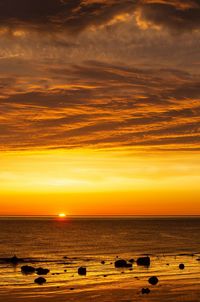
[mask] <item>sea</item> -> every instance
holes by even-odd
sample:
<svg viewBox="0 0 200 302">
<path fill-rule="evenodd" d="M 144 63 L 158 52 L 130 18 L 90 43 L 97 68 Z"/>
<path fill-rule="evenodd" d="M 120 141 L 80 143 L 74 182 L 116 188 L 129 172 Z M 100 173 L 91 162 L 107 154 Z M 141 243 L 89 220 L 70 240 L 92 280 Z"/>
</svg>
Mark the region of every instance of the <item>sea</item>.
<svg viewBox="0 0 200 302">
<path fill-rule="evenodd" d="M 49 291 L 61 288 L 80 291 L 93 290 L 100 288 L 109 288 L 113 286 L 122 287 L 127 287 L 134 281 L 138 285 L 138 289 L 148 285 L 148 277 L 157 276 L 162 287 L 177 280 L 182 283 L 182 288 L 188 288 L 194 285 L 200 297 L 200 217 L 68 217 L 64 218 L 50 217 L 0 217 L 0 289 L 4 291 L 12 289 L 27 289 L 32 290 L 39 286 L 33 281 L 39 276 L 35 274 L 25 275 L 21 273 L 21 265 L 30 265 L 36 268 L 40 267 L 50 269 L 49 275 L 44 276 L 47 282 L 43 286 Z M 138 257 L 147 255 L 151 258 L 151 263 L 149 267 L 138 266 L 134 261 L 132 268 L 115 268 L 115 261 L 121 259 L 137 261 Z M 22 260 L 19 264 L 13 264 L 7 260 L 15 255 Z M 87 276 L 80 276 L 77 269 L 82 266 L 87 268 Z M 185 264 L 185 269 L 180 270 L 179 264 Z"/>
</svg>

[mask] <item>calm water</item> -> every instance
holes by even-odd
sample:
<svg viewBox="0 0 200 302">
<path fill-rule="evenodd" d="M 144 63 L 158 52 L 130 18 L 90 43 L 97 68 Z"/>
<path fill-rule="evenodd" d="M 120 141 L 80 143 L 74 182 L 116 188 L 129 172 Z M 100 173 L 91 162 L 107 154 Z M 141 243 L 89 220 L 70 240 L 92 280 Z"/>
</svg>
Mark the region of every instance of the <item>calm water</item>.
<svg viewBox="0 0 200 302">
<path fill-rule="evenodd" d="M 200 286 L 200 252 L 200 218 L 148 218 L 93 219 L 68 219 L 64 220 L 48 219 L 38 220 L 24 219 L 0 219 L 0 226 L 0 279 L 0 287 L 5 289 L 12 288 L 33 288 L 37 286 L 33 283 L 36 275 L 25 276 L 21 274 L 20 268 L 22 264 L 15 266 L 4 262 L 3 258 L 11 257 L 15 254 L 19 257 L 24 259 L 27 263 L 36 267 L 42 266 L 51 270 L 50 274 L 46 277 L 47 283 L 44 287 L 51 288 L 57 286 L 64 286 L 75 287 L 80 290 L 96 287 L 115 283 L 122 284 L 130 279 L 137 278 L 142 284 L 150 275 L 155 274 L 164 281 L 178 278 L 187 284 L 194 282 Z M 127 269 L 123 270 L 115 269 L 113 264 L 117 257 L 128 259 L 137 257 L 146 254 L 150 255 L 152 260 L 150 268 L 137 267 L 135 263 L 132 270 Z M 77 276 L 77 268 L 82 265 L 87 267 L 88 273 L 86 277 Z M 185 262 L 185 271 L 180 271 L 178 266 L 180 262 Z M 101 264 L 101 260 L 105 260 L 105 265 Z"/>
</svg>

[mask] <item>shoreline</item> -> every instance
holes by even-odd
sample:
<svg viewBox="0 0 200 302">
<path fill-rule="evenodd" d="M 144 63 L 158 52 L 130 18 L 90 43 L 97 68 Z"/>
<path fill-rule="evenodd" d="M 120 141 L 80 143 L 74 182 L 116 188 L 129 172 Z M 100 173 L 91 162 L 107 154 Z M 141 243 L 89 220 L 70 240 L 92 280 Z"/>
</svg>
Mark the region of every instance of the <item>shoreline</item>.
<svg viewBox="0 0 200 302">
<path fill-rule="evenodd" d="M 0 288 L 0 298 L 7 302 L 19 301 L 26 302 L 24 301 L 37 302 L 62 302 L 67 301 L 71 302 L 76 301 L 89 301 L 94 299 L 95 302 L 101 302 L 122 301 L 126 302 L 130 301 L 135 302 L 139 299 L 142 301 L 159 302 L 185 301 L 190 302 L 195 302 L 199 301 L 200 291 L 200 279 L 195 284 L 191 279 L 191 283 L 186 285 L 182 280 L 170 280 L 167 282 L 160 282 L 159 285 L 149 287 L 151 291 L 148 295 L 142 295 L 140 286 L 136 279 L 127 282 L 117 283 L 113 283 L 108 286 L 101 285 L 97 287 L 89 288 L 82 290 L 77 289 L 71 290 L 67 287 L 63 286 L 61 288 L 53 287 L 50 289 L 46 287 L 37 287 L 33 289 L 9 289 L 5 290 Z"/>
</svg>

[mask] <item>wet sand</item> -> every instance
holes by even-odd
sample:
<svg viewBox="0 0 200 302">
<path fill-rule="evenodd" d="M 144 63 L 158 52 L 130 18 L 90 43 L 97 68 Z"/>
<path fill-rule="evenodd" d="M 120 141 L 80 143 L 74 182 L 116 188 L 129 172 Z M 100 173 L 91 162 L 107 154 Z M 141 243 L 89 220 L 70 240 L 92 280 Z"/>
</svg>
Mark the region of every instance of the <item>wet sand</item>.
<svg viewBox="0 0 200 302">
<path fill-rule="evenodd" d="M 65 273 L 55 274 L 50 272 L 44 277 L 48 280 L 43 286 L 34 284 L 34 280 L 37 276 L 36 273 L 25 275 L 20 272 L 21 263 L 15 269 L 16 276 L 12 275 L 17 285 L 8 285 L 0 286 L 0 301 L 9 302 L 19 301 L 41 302 L 88 301 L 102 302 L 121 301 L 127 302 L 132 301 L 148 301 L 152 302 L 159 301 L 167 302 L 174 301 L 200 302 L 200 268 L 199 255 L 170 255 L 151 257 L 151 267 L 139 266 L 134 262 L 132 268 L 114 268 L 114 262 L 110 262 L 103 264 L 98 261 L 99 264 L 98 271 L 93 272 L 90 261 L 86 260 L 84 264 L 90 268 L 86 276 L 78 276 L 77 268 L 73 271 L 73 275 Z M 157 285 L 151 285 L 148 281 L 150 276 L 157 276 L 159 281 Z M 150 294 L 142 294 L 142 288 L 146 288 L 150 289 Z M 109 269 L 107 275 L 102 275 L 107 266 Z M 184 269 L 179 268 L 179 263 L 185 263 Z M 19 286 L 18 280 L 24 280 Z M 9 262 L 7 265 L 11 268 L 12 266 Z"/>
<path fill-rule="evenodd" d="M 2 301 L 9 302 L 19 301 L 23 302 L 27 301 L 32 302 L 46 302 L 83 301 L 107 302 L 116 301 L 127 302 L 146 301 L 153 302 L 157 301 L 161 302 L 183 301 L 192 302 L 196 302 L 200 301 L 200 281 L 192 280 L 190 284 L 185 285 L 185 281 L 177 279 L 175 282 L 160 282 L 156 287 L 149 286 L 151 292 L 147 295 L 142 295 L 138 281 L 133 280 L 128 283 L 116 284 L 112 284 L 109 288 L 102 285 L 97 288 L 81 290 L 75 288 L 72 292 L 69 288 L 63 286 L 59 289 L 55 287 L 50 290 L 44 287 L 36 288 L 33 290 L 24 289 L 0 290 L 0 298 Z"/>
</svg>

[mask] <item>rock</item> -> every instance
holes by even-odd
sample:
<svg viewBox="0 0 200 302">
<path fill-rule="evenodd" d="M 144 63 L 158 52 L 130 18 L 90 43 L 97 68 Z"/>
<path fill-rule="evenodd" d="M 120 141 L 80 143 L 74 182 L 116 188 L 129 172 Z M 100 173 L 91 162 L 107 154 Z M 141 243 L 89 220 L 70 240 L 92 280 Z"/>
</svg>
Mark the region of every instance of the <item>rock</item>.
<svg viewBox="0 0 200 302">
<path fill-rule="evenodd" d="M 155 276 L 153 276 L 149 278 L 148 282 L 152 285 L 156 285 L 158 282 L 159 281 L 157 277 Z"/>
<path fill-rule="evenodd" d="M 45 283 L 46 283 L 46 279 L 42 277 L 40 277 L 36 279 L 33 281 L 37 284 L 42 285 Z"/>
<path fill-rule="evenodd" d="M 9 258 L 2 258 L 0 259 L 6 262 L 6 263 L 10 263 L 14 265 L 16 265 L 20 262 L 23 262 L 23 259 L 18 258 L 15 254 L 13 257 Z"/>
<path fill-rule="evenodd" d="M 150 265 L 150 257 L 146 256 L 147 257 L 139 257 L 136 262 L 137 262 L 137 265 L 141 266 L 145 266 L 149 267 Z"/>
<path fill-rule="evenodd" d="M 102 263 L 100 264 L 103 264 L 104 266 L 105 262 L 104 260 L 100 262 Z"/>
<path fill-rule="evenodd" d="M 81 275 L 86 275 L 87 272 L 86 267 L 79 267 L 78 270 L 78 274 Z"/>
<path fill-rule="evenodd" d="M 179 265 L 179 269 L 183 270 L 185 267 L 186 266 L 182 263 L 180 264 Z"/>
<path fill-rule="evenodd" d="M 115 261 L 115 267 L 118 268 L 128 268 L 132 267 L 132 264 L 131 263 L 127 263 L 127 261 L 122 259 L 123 260 L 119 260 Z"/>
<path fill-rule="evenodd" d="M 127 261 L 133 264 L 135 261 L 134 259 L 131 259 Z"/>
<path fill-rule="evenodd" d="M 14 264 L 18 264 L 20 261 L 20 260 L 15 254 L 10 260 L 10 262 Z"/>
<path fill-rule="evenodd" d="M 143 293 L 141 294 L 149 294 L 150 293 L 150 289 L 148 288 L 142 288 L 141 292 Z"/>
<path fill-rule="evenodd" d="M 37 275 L 46 275 L 51 271 L 48 269 L 44 269 L 40 267 L 41 268 L 37 268 L 36 271 Z"/>
<path fill-rule="evenodd" d="M 21 267 L 21 272 L 24 274 L 28 275 L 29 274 L 33 274 L 35 272 L 35 268 L 31 266 L 26 265 Z"/>
</svg>

